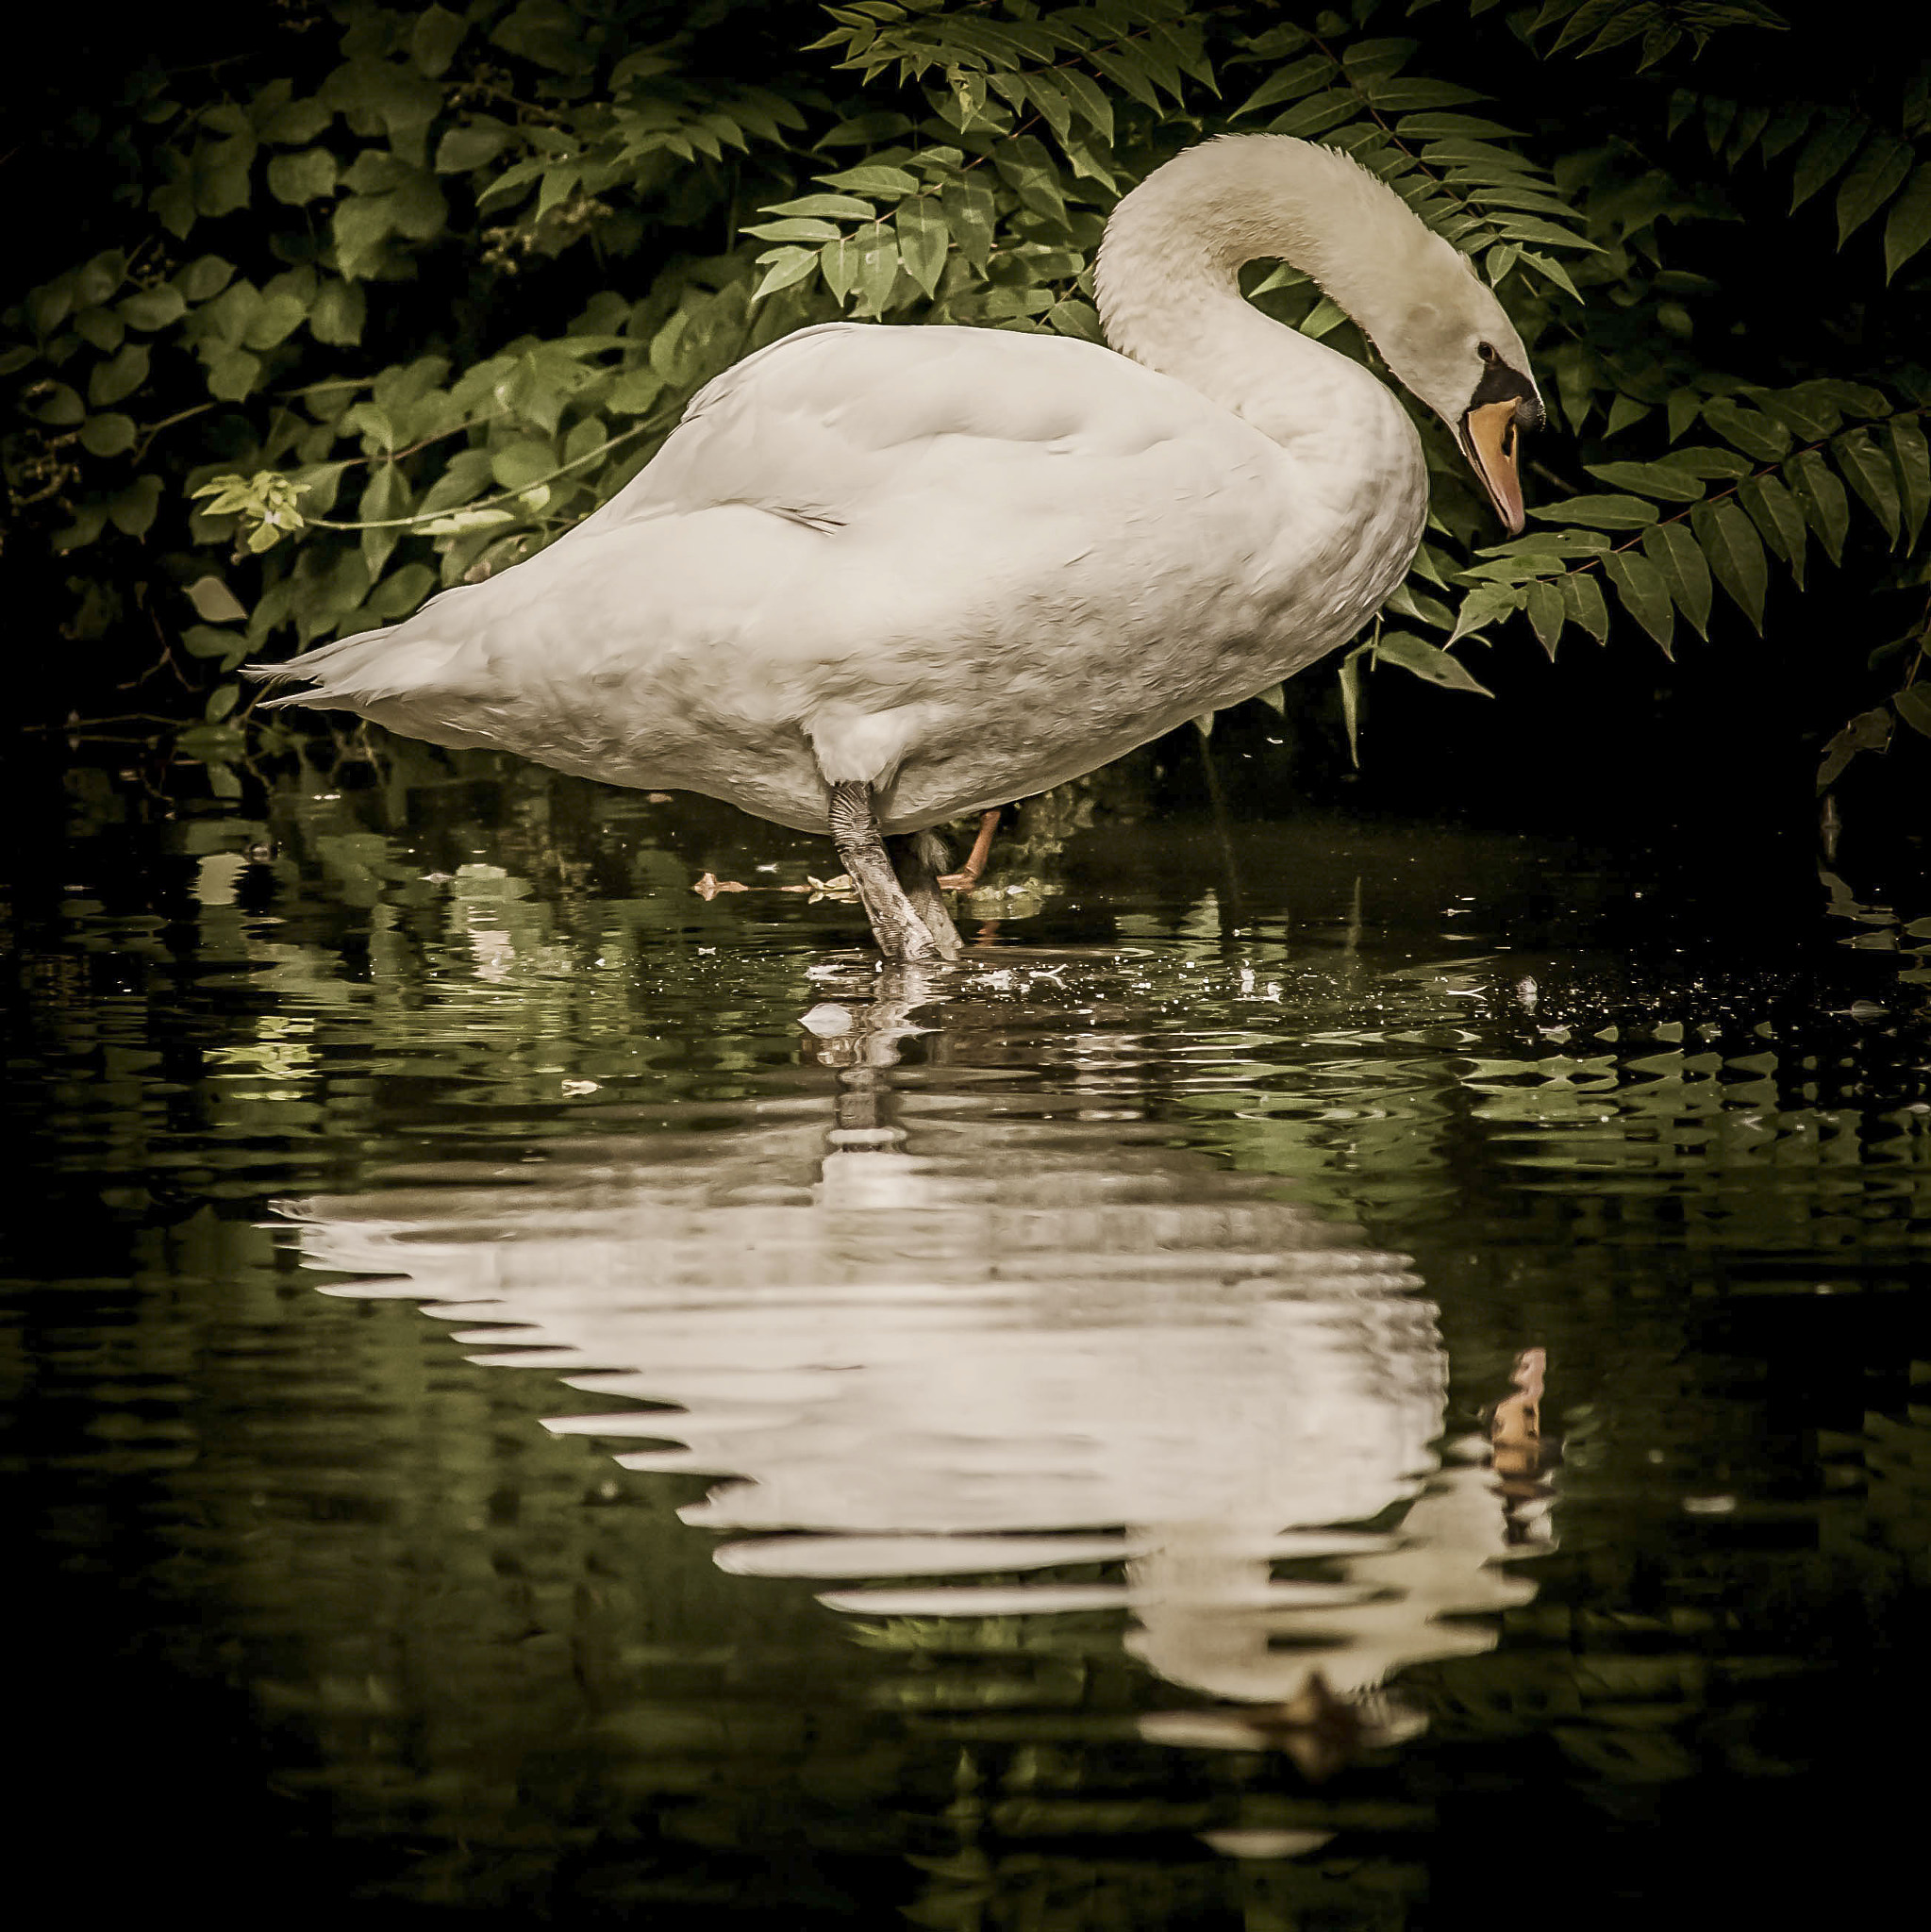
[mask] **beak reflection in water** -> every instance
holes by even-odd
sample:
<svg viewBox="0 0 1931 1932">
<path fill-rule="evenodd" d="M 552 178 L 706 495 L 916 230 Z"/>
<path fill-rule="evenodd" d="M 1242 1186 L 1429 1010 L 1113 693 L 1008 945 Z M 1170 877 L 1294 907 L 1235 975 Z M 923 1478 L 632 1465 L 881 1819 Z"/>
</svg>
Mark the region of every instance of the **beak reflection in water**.
<svg viewBox="0 0 1931 1932">
<path fill-rule="evenodd" d="M 1047 1089 L 1002 1086 L 1012 1008 L 975 1001 L 968 967 L 936 981 L 909 966 L 803 1015 L 801 1058 L 834 1073 L 835 1091 L 747 1102 L 721 1127 L 714 1106 L 688 1132 L 540 1141 L 541 1159 L 439 1165 L 379 1191 L 291 1204 L 310 1264 L 360 1278 L 328 1293 L 420 1297 L 488 1362 L 542 1368 L 588 1394 L 672 1406 L 565 1415 L 548 1426 L 605 1441 L 626 1469 L 729 1477 L 684 1520 L 734 1535 L 716 1554 L 727 1573 L 824 1580 L 825 1604 L 868 1621 L 1027 1618 L 1124 1609 L 1126 1648 L 1171 1688 L 1140 1720 L 1143 1737 L 1172 1745 L 1288 1749 L 1312 1773 L 1421 1727 L 1386 1687 L 1403 1665 L 1490 1649 L 1494 1612 L 1532 1597 L 1534 1584 L 1499 1560 L 1547 1546 L 1547 1490 L 1540 1478 L 1540 1353 L 1525 1351 L 1490 1432 L 1440 1455 L 1448 1366 L 1434 1311 L 1407 1258 L 1277 1194 L 1280 1183 L 1227 1174 L 1076 1069 Z"/>
</svg>

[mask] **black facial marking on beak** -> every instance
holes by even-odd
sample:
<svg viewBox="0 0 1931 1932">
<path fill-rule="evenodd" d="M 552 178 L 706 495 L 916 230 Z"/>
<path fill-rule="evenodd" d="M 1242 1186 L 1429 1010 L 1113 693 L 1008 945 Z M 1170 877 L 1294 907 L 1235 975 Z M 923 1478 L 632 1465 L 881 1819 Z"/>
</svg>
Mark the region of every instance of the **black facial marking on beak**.
<svg viewBox="0 0 1931 1932">
<path fill-rule="evenodd" d="M 1471 409 L 1500 402 L 1512 401 L 1518 404 L 1518 419 L 1523 428 L 1539 427 L 1542 417 L 1541 406 L 1534 389 L 1527 378 L 1490 351 L 1484 358 L 1485 369 L 1471 400 Z"/>
</svg>

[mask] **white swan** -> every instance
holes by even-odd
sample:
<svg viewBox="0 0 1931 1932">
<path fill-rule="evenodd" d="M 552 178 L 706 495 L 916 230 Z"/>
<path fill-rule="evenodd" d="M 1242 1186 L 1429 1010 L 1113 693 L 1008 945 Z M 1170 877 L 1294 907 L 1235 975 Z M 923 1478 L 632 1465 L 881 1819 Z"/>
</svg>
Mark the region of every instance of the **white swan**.
<svg viewBox="0 0 1931 1932">
<path fill-rule="evenodd" d="M 1386 386 L 1350 358 L 1268 319 L 1239 294 L 1241 264 L 1276 256 L 1305 270 L 1368 333 L 1396 377 L 1453 427 L 1511 531 L 1523 523 L 1514 439 L 1542 414 L 1520 336 L 1463 257 L 1346 155 L 1288 137 L 1252 135 L 1210 141 L 1161 166 L 1114 210 L 1098 258 L 1095 291 L 1111 350 L 1070 339 L 988 329 L 824 324 L 760 349 L 703 390 L 655 459 L 609 502 L 550 547 L 498 578 L 444 592 L 406 622 L 256 673 L 313 681 L 286 702 L 343 708 L 441 745 L 502 747 L 566 771 L 628 786 L 697 790 L 796 828 L 832 832 L 887 956 L 926 958 L 957 943 L 932 882 L 931 845 L 907 841 L 904 890 L 881 838 L 990 808 L 1076 776 L 1204 711 L 1246 699 L 1344 642 L 1404 578 L 1423 529 L 1427 479 L 1418 433 Z"/>
</svg>

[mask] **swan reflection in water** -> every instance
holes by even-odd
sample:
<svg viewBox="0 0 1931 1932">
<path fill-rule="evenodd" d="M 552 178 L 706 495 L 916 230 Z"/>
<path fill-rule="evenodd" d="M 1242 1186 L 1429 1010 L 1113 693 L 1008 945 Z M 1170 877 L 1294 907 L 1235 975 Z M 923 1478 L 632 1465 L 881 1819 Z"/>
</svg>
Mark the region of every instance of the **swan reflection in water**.
<svg viewBox="0 0 1931 1932">
<path fill-rule="evenodd" d="M 1215 1701 L 1144 1715 L 1142 1734 L 1174 1744 L 1289 1748 L 1309 1769 L 1420 1727 L 1382 1689 L 1402 1666 L 1490 1649 L 1495 1626 L 1466 1617 L 1526 1602 L 1535 1586 L 1497 1562 L 1547 1540 L 1537 1418 L 1540 1352 L 1525 1351 L 1490 1432 L 1442 1462 L 1431 1446 L 1443 1431 L 1448 1364 L 1435 1316 L 1407 1258 L 1267 1191 L 1280 1183 L 1227 1174 L 1122 1100 L 1121 1084 L 1011 1078 L 1015 1011 L 900 968 L 874 998 L 823 1002 L 804 1016 L 805 1060 L 839 1068 L 833 1092 L 703 1108 L 703 1129 L 537 1141 L 536 1158 L 441 1165 L 382 1191 L 291 1204 L 309 1263 L 362 1278 L 328 1293 L 419 1297 L 491 1362 L 543 1368 L 579 1391 L 670 1407 L 557 1418 L 553 1430 L 660 1444 L 616 1455 L 631 1470 L 730 1475 L 685 1521 L 744 1536 L 716 1552 L 726 1572 L 834 1582 L 824 1602 L 877 1619 L 1022 1616 L 1124 1607 L 1128 1649 L 1164 1680 Z M 1118 1582 L 1053 1580 L 1056 1571 L 1117 1565 Z M 896 1070 L 905 1041 L 918 1034 L 925 1065 Z M 1138 1035 L 1149 1056 L 1186 1037 Z"/>
</svg>

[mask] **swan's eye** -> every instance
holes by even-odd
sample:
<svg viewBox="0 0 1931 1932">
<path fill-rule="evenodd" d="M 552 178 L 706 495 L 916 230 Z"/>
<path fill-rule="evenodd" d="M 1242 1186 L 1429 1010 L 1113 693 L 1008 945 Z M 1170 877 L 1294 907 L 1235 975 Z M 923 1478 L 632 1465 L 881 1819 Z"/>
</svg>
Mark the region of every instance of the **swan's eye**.
<svg viewBox="0 0 1931 1932">
<path fill-rule="evenodd" d="M 1478 344 L 1478 353 L 1483 362 L 1491 366 L 1499 363 L 1502 359 L 1497 350 L 1489 342 L 1483 341 Z"/>
</svg>

